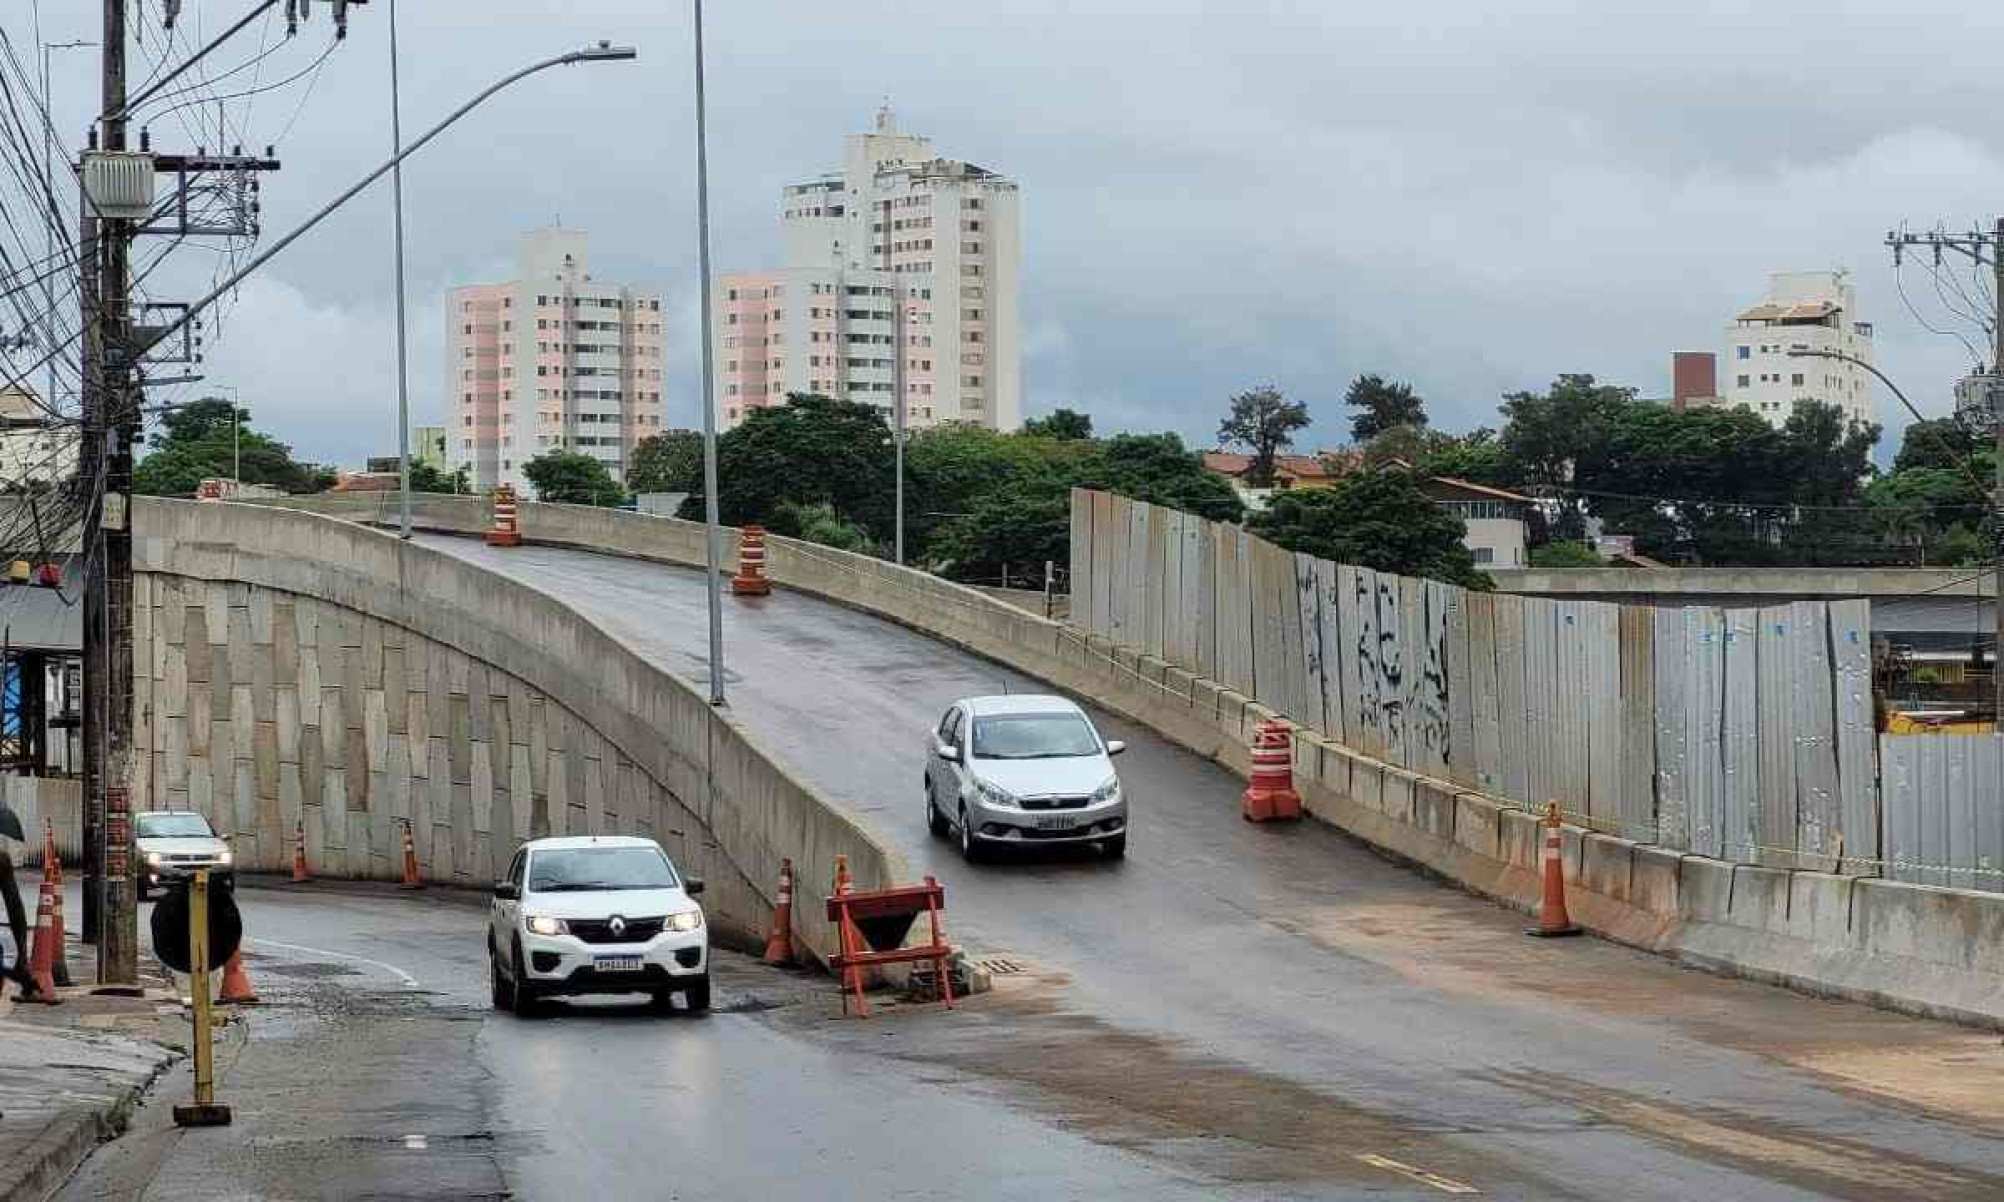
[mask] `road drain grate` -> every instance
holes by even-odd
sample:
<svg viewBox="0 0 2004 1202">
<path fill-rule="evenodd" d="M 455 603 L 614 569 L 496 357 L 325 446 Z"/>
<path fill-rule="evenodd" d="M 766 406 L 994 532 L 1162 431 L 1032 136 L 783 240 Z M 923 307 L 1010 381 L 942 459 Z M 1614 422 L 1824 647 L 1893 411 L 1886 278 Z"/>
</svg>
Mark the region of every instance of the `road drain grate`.
<svg viewBox="0 0 2004 1202">
<path fill-rule="evenodd" d="M 995 976 L 1019 974 L 1025 970 L 1024 965 L 1019 962 L 1010 959 L 998 957 L 992 957 L 977 961 L 978 966 Z"/>
</svg>

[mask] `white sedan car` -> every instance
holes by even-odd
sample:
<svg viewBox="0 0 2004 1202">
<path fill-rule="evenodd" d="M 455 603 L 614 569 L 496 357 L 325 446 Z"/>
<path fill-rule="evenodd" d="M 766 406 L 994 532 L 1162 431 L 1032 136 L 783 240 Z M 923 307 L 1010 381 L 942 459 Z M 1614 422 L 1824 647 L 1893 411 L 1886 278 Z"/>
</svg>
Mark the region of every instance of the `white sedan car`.
<svg viewBox="0 0 2004 1202">
<path fill-rule="evenodd" d="M 1110 859 L 1125 855 L 1128 832 L 1128 802 L 1109 758 L 1125 750 L 1121 741 L 1103 739 L 1078 705 L 1060 696 L 1004 695 L 961 699 L 948 708 L 928 737 L 924 786 L 927 823 L 935 836 L 956 832 L 962 855 L 972 862 L 996 847 L 1056 844 L 1097 844 Z"/>
<path fill-rule="evenodd" d="M 528 1014 L 547 996 L 593 994 L 647 994 L 664 1010 L 678 992 L 691 1012 L 707 1011 L 711 997 L 706 926 L 702 909 L 692 900 L 704 887 L 699 879 L 681 877 L 657 842 L 636 836 L 551 837 L 530 841 L 517 850 L 505 877 L 494 885 L 487 940 L 493 1001 L 496 1008 Z"/>
</svg>

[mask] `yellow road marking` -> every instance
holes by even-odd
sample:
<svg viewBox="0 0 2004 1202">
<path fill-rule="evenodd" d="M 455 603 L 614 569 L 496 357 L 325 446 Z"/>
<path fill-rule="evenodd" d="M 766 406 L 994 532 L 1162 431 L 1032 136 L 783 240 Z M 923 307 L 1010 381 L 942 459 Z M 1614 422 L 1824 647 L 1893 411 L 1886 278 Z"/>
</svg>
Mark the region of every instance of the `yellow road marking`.
<svg viewBox="0 0 2004 1202">
<path fill-rule="evenodd" d="M 1357 1155 L 1357 1159 L 1378 1168 L 1415 1180 L 1445 1193 L 1461 1195 L 1477 1195 L 1481 1192 L 1471 1185 L 1450 1179 L 1381 1155 L 1368 1153 Z"/>
</svg>

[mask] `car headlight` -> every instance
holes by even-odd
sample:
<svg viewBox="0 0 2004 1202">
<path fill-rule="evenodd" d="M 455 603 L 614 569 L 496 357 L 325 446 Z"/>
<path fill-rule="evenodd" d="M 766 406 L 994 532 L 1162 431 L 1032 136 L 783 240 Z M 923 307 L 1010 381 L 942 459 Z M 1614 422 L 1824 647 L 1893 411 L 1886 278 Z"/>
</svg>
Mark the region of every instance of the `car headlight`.
<svg viewBox="0 0 2004 1202">
<path fill-rule="evenodd" d="M 1006 807 L 1013 807 L 1017 805 L 1017 799 L 1013 794 L 987 781 L 977 779 L 975 783 L 978 794 L 985 800 L 994 805 Z"/>
<path fill-rule="evenodd" d="M 218 857 L 218 864 L 225 866 L 230 866 L 233 862 L 233 851 L 228 848 L 224 848 L 220 853 Z"/>
<path fill-rule="evenodd" d="M 159 867 L 162 862 L 162 854 L 158 852 L 149 852 L 146 856 L 146 863 L 151 867 Z"/>
<path fill-rule="evenodd" d="M 695 930 L 703 926 L 703 916 L 700 910 L 692 910 L 669 915 L 664 922 L 665 929 L 672 932 L 687 932 Z"/>
<path fill-rule="evenodd" d="M 559 935 L 568 933 L 568 925 L 564 920 L 545 916 L 533 916 L 525 919 L 525 928 L 531 933 L 548 936 Z"/>
<path fill-rule="evenodd" d="M 1110 778 L 1095 790 L 1091 797 L 1095 803 L 1109 801 L 1119 796 L 1121 791 L 1119 779 L 1115 776 Z"/>
</svg>

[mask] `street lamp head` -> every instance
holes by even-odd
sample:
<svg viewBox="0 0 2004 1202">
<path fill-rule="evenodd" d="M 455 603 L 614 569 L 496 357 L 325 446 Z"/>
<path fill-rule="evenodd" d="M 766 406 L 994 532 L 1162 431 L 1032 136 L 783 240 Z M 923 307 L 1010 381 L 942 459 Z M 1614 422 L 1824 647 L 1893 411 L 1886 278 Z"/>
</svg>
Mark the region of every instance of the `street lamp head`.
<svg viewBox="0 0 2004 1202">
<path fill-rule="evenodd" d="M 606 40 L 600 40 L 596 45 L 583 48 L 567 56 L 568 61 L 576 62 L 599 61 L 617 61 L 637 59 L 637 48 L 630 46 L 615 46 Z"/>
</svg>

